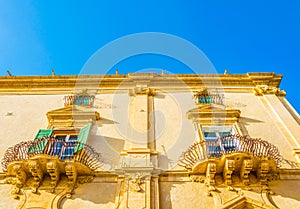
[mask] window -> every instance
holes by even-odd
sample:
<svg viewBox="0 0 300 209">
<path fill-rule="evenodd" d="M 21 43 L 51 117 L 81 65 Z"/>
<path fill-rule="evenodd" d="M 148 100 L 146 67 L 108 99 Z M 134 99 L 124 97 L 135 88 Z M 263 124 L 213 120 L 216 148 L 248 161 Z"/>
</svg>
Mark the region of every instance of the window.
<svg viewBox="0 0 300 209">
<path fill-rule="evenodd" d="M 50 155 L 55 156 L 59 156 L 61 160 L 70 159 L 74 158 L 74 148 L 77 141 L 78 137 L 75 130 L 69 130 L 67 131 L 62 130 L 58 131 L 54 131 L 52 135 L 52 138 L 49 140 L 47 148 L 44 151 L 44 153 Z"/>
<path fill-rule="evenodd" d="M 51 136 L 56 139 L 58 140 L 62 140 L 66 142 L 71 141 L 77 141 L 78 135 L 78 134 L 80 131 L 81 130 L 77 130 L 73 129 L 74 130 L 54 130 Z"/>
<path fill-rule="evenodd" d="M 191 119 L 194 125 L 195 129 L 195 140 L 200 144 L 199 151 L 202 159 L 206 159 L 208 157 L 221 157 L 222 154 L 230 153 L 235 150 L 239 145 L 237 141 L 232 137 L 227 137 L 227 136 L 236 134 L 243 135 L 239 125 L 238 121 L 240 117 L 241 111 L 221 104 L 216 104 L 215 100 L 216 101 L 222 101 L 223 97 L 218 95 L 206 94 L 206 96 L 213 99 L 213 103 L 209 104 L 205 104 L 197 105 L 197 107 L 188 111 L 186 115 L 188 119 Z M 202 98 L 203 94 L 198 93 L 194 94 L 194 98 Z"/>
<path fill-rule="evenodd" d="M 203 95 L 201 96 L 199 96 L 198 99 L 198 103 L 203 103 L 201 104 L 206 103 L 213 103 L 213 101 L 212 97 Z"/>
<path fill-rule="evenodd" d="M 203 88 L 199 91 L 194 92 L 194 100 L 196 104 L 224 104 L 224 95 L 218 92 L 209 92 L 208 89 L 204 88 Z"/>
<path fill-rule="evenodd" d="M 229 126 L 203 126 L 202 129 L 204 136 L 205 140 L 208 141 L 215 141 L 219 138 L 221 138 L 226 136 L 235 134 L 233 127 Z"/>
<path fill-rule="evenodd" d="M 230 152 L 236 148 L 236 141 L 235 143 L 232 139 L 226 140 L 220 140 L 223 138 L 230 135 L 234 135 L 235 133 L 234 128 L 230 126 L 203 126 L 202 129 L 203 135 L 206 142 L 208 155 L 210 156 L 219 157 L 224 153 Z"/>
<path fill-rule="evenodd" d="M 91 95 L 87 95 L 88 94 L 84 95 L 69 95 L 64 97 L 65 102 L 65 106 L 72 105 L 90 106 L 92 106 L 95 98 L 95 96 Z"/>
<path fill-rule="evenodd" d="M 71 130 L 39 130 L 35 140 L 37 142 L 29 149 L 28 153 L 37 154 L 41 154 L 41 153 L 53 156 L 58 156 L 61 160 L 72 159 L 76 153 L 82 150 L 87 141 L 89 135 L 90 129 L 92 124 L 91 123 L 86 126 L 80 129 L 80 131 L 76 131 L 75 129 Z"/>
<path fill-rule="evenodd" d="M 67 134 L 69 135 L 57 135 L 54 137 L 58 140 L 69 142 L 70 141 L 77 141 L 77 135 L 71 135 Z"/>
<path fill-rule="evenodd" d="M 89 105 L 90 103 L 90 96 L 76 96 L 75 99 L 74 104 L 77 105 Z"/>
</svg>

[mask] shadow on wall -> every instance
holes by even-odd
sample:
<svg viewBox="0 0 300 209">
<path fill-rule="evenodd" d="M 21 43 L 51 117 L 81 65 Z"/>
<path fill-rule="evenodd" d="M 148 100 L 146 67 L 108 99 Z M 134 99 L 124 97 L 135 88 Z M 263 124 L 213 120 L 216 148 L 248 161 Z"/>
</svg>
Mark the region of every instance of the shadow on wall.
<svg viewBox="0 0 300 209">
<path fill-rule="evenodd" d="M 120 154 L 124 147 L 125 143 L 124 139 L 114 138 L 105 136 L 97 135 L 91 135 L 88 144 L 95 148 L 95 150 L 101 154 L 101 158 L 103 159 L 103 163 L 110 167 L 110 168 L 107 167 L 106 169 L 113 169 L 117 166 L 119 165 L 120 159 Z"/>
<path fill-rule="evenodd" d="M 107 208 L 105 207 L 111 208 L 111 204 L 114 205 L 115 199 L 116 183 L 94 183 L 90 184 L 84 184 L 79 187 L 75 190 L 75 192 L 70 200 L 65 198 L 62 202 L 61 204 L 62 208 L 88 208 L 89 206 L 93 206 L 98 204 L 100 209 L 101 208 Z"/>
<path fill-rule="evenodd" d="M 159 195 L 160 193 L 159 202 L 160 206 L 165 209 L 171 209 L 173 208 L 172 205 L 173 202 L 177 202 L 178 200 L 178 196 L 177 198 L 176 194 L 172 194 L 171 190 L 173 189 L 171 188 L 175 188 L 177 183 L 175 184 L 171 182 L 160 182 L 159 187 Z M 180 184 L 184 184 L 179 182 L 178 182 Z"/>
<path fill-rule="evenodd" d="M 188 208 L 190 209 L 211 208 L 214 204 L 214 198 L 206 196 L 204 192 L 205 190 L 205 185 L 200 183 L 188 182 L 180 182 L 174 178 L 174 181 L 163 181 L 163 180 L 159 183 L 160 189 L 159 187 L 160 201 L 160 207 L 164 209 Z"/>
<path fill-rule="evenodd" d="M 100 152 L 104 165 L 104 169 L 109 171 L 119 165 L 120 159 L 120 154 L 123 149 L 125 144 L 125 140 L 120 138 L 115 138 L 107 136 L 104 136 L 98 133 L 98 127 L 109 125 L 117 124 L 118 123 L 114 121 L 106 118 L 101 118 L 98 122 L 97 120 L 97 125 L 92 126 L 92 128 L 89 139 L 88 144 L 94 148 L 99 154 Z"/>
<path fill-rule="evenodd" d="M 263 121 L 250 118 L 246 117 L 240 117 L 239 121 L 243 123 L 245 125 L 250 125 L 252 123 L 263 123 Z"/>
<path fill-rule="evenodd" d="M 177 162 L 174 162 L 174 160 L 169 159 L 168 156 L 164 155 L 158 155 L 158 167 L 163 170 L 168 170 L 173 168 L 175 164 L 176 166 L 177 164 Z"/>
<path fill-rule="evenodd" d="M 300 201 L 299 189 L 300 187 L 300 181 L 287 180 L 285 181 L 275 181 L 274 183 L 270 184 L 271 191 L 275 192 L 273 196 L 272 194 L 272 198 L 277 205 L 281 208 L 284 208 L 279 206 L 281 206 L 280 199 L 283 198 L 293 199 L 297 201 L 299 201 Z M 289 200 L 288 200 L 286 201 L 291 201 Z M 297 203 L 300 204 L 299 202 Z"/>
<path fill-rule="evenodd" d="M 247 126 L 251 125 L 251 123 L 263 123 L 263 121 L 258 120 L 250 118 L 244 117 L 240 117 L 239 119 L 239 123 L 242 133 L 242 135 L 247 136 L 249 136 L 249 134 L 246 127 Z"/>
<path fill-rule="evenodd" d="M 102 118 L 98 121 L 97 122 L 97 126 L 99 127 L 105 124 L 118 124 L 118 123 L 112 120 L 100 117 Z"/>
</svg>

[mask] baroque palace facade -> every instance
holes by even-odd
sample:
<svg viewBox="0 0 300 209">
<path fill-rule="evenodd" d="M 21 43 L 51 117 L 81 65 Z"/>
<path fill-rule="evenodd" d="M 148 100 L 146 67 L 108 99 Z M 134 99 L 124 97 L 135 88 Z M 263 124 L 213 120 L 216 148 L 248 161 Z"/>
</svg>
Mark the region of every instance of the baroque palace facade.
<svg viewBox="0 0 300 209">
<path fill-rule="evenodd" d="M 38 76 L 0 76 L 0 141 L 1 170 L 0 175 L 0 208 L 38 209 L 79 208 L 161 209 L 240 208 L 300 208 L 300 202 L 300 119 L 298 114 L 285 98 L 286 92 L 278 88 L 283 76 L 273 73 L 259 73 L 212 75 L 135 73 L 126 75 Z"/>
</svg>

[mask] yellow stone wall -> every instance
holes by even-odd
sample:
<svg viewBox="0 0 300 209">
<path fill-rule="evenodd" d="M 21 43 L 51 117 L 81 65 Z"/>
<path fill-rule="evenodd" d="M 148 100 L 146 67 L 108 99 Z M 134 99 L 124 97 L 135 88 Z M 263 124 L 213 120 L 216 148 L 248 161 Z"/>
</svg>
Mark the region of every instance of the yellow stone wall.
<svg viewBox="0 0 300 209">
<path fill-rule="evenodd" d="M 94 180 L 82 184 L 78 184 L 70 198 L 61 197 L 58 189 L 55 195 L 42 189 L 39 198 L 28 190 L 24 191 L 32 201 L 26 202 L 25 207 L 62 208 L 138 208 L 142 207 L 155 209 L 210 208 L 243 208 L 247 207 L 270 208 L 297 208 L 300 204 L 300 199 L 297 194 L 300 186 L 300 169 L 286 166 L 286 170 L 279 170 L 278 178 L 270 183 L 270 192 L 263 192 L 259 184 L 255 184 L 250 191 L 245 188 L 236 188 L 229 192 L 225 185 L 218 187 L 218 192 L 213 192 L 212 196 L 207 196 L 207 185 L 202 182 L 193 182 L 189 177 L 189 173 L 176 164 L 182 152 L 186 151 L 196 140 L 195 131 L 192 121 L 185 116 L 189 110 L 196 108 L 193 98 L 193 91 L 199 89 L 193 76 L 187 75 L 177 75 L 186 82 L 180 89 L 181 82 L 177 83 L 159 77 L 159 82 L 146 82 L 148 86 L 157 90 L 153 98 L 153 112 L 149 113 L 151 102 L 146 94 L 129 95 L 129 91 L 150 78 L 128 82 L 120 87 L 116 84 L 101 87 L 87 82 L 85 89 L 92 89 L 96 94 L 93 110 L 100 113 L 100 119 L 94 123 L 88 143 L 101 153 L 104 163 L 101 171 L 96 171 Z M 242 134 L 255 138 L 261 138 L 277 146 L 285 159 L 297 162 L 297 151 L 300 147 L 300 121 L 299 116 L 285 98 L 269 92 L 260 96 L 254 95 L 253 90 L 256 85 L 268 83 L 272 87 L 278 87 L 281 77 L 271 73 L 267 74 L 227 75 L 220 75 L 220 81 L 223 86 L 217 91 L 225 96 L 225 105 L 242 111 L 237 124 Z M 41 85 L 44 89 L 8 88 L 2 82 L 7 82 L 6 78 L 0 78 L 0 156 L 2 157 L 7 148 L 19 142 L 33 139 L 39 129 L 47 127 L 48 123 L 46 113 L 51 110 L 62 108 L 64 104 L 63 100 L 64 96 L 74 93 L 72 89 L 73 82 L 76 78 L 71 77 L 66 84 L 65 89 L 58 86 L 53 86 L 47 90 L 47 82 L 58 83 L 67 78 L 56 78 L 55 82 L 49 78 Z M 13 187 L 4 180 L 6 173 L 1 172 L 0 177 L 0 208 L 21 208 L 23 197 L 18 200 L 12 198 L 10 194 Z M 140 159 L 150 157 L 155 169 L 140 167 L 121 168 L 121 163 L 127 158 Z M 142 131 L 154 126 L 155 145 L 147 146 L 147 139 L 154 136 L 147 134 L 140 138 L 131 130 L 136 129 Z M 144 181 L 141 185 L 142 193 L 135 191 L 134 184 L 134 176 L 137 172 L 144 176 Z M 115 82 L 126 78 L 126 76 L 112 76 L 107 79 L 108 84 L 111 78 Z M 145 117 L 153 118 L 154 124 L 147 124 Z M 25 78 L 19 77 L 18 81 L 22 83 Z M 144 144 L 135 142 L 141 139 Z M 156 157 L 159 162 L 156 166 Z"/>
</svg>

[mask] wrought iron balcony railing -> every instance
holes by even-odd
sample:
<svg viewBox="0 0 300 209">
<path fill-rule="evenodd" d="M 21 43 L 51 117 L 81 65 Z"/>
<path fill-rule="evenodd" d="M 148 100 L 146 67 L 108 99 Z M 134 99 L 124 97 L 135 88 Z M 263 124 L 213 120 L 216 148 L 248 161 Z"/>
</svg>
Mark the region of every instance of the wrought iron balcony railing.
<svg viewBox="0 0 300 209">
<path fill-rule="evenodd" d="M 95 170 L 102 166 L 102 161 L 100 153 L 96 152 L 94 148 L 86 144 L 80 143 L 82 142 L 72 141 L 66 142 L 62 140 L 58 140 L 54 138 L 42 138 L 38 139 L 35 139 L 35 141 L 28 141 L 19 143 L 7 149 L 1 162 L 3 170 L 6 171 L 9 163 L 16 161 L 28 160 L 29 158 L 39 154 L 45 154 L 51 156 L 57 156 L 61 160 L 74 160 L 79 162 L 89 167 L 90 169 Z"/>
<path fill-rule="evenodd" d="M 196 142 L 191 146 L 186 150 L 188 151 L 183 152 L 179 160 L 178 164 L 183 167 L 187 169 L 192 169 L 193 165 L 209 158 L 219 158 L 226 154 L 238 152 L 247 153 L 251 154 L 255 157 L 265 157 L 273 159 L 279 167 L 281 162 L 285 161 L 281 155 L 279 149 L 274 145 L 266 141 L 259 138 L 253 138 L 236 135 L 230 135 L 222 138 L 219 138 L 215 141 L 210 141 Z"/>
</svg>

